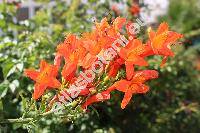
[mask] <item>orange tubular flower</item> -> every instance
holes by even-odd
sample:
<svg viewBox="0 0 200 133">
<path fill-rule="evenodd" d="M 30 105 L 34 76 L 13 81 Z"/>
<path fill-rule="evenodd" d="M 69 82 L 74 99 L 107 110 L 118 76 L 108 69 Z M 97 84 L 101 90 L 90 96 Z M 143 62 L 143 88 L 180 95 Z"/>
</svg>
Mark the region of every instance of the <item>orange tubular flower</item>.
<svg viewBox="0 0 200 133">
<path fill-rule="evenodd" d="M 146 52 L 146 48 L 148 48 L 144 45 L 143 45 L 141 41 L 137 39 L 135 39 L 131 41 L 127 44 L 126 48 L 123 48 L 121 49 L 119 54 L 121 58 L 123 58 L 125 60 L 126 72 L 127 79 L 130 80 L 132 77 L 134 73 L 134 66 L 132 65 L 147 66 L 148 66 L 148 63 L 145 61 L 143 56 L 141 56 L 142 54 Z"/>
<path fill-rule="evenodd" d="M 87 33 L 83 33 L 81 40 L 83 42 L 83 46 L 88 52 L 81 63 L 81 66 L 86 69 L 90 67 L 93 62 L 97 59 L 97 55 L 100 53 L 107 43 L 108 42 L 110 42 L 108 38 L 105 34 L 106 34 L 105 31 L 109 26 L 105 17 L 101 22 L 102 23 L 97 23 L 96 21 L 96 28 L 93 32 Z"/>
<path fill-rule="evenodd" d="M 88 52 L 84 58 L 82 62 L 82 67 L 86 69 L 90 67 L 92 63 L 93 62 L 97 59 L 97 55 L 103 50 L 111 46 L 114 41 L 115 41 L 118 36 L 116 31 L 117 30 L 119 29 L 118 27 L 122 24 L 120 23 L 119 23 L 121 19 L 117 19 L 117 21 L 114 21 L 112 26 L 109 25 L 106 18 L 105 18 L 99 23 L 95 22 L 95 30 L 92 32 L 88 33 L 84 33 L 82 36 L 81 41 L 83 42 L 83 46 Z M 116 27 L 116 30 L 115 29 Z"/>
<path fill-rule="evenodd" d="M 174 54 L 171 50 L 171 47 L 169 47 L 179 39 L 183 37 L 183 35 L 172 31 L 169 31 L 169 27 L 167 23 L 161 23 L 156 33 L 155 31 L 154 31 L 150 28 L 148 32 L 149 36 L 149 40 L 147 44 L 148 46 L 152 48 L 152 51 L 149 51 L 148 55 L 162 55 L 167 57 L 170 56 L 174 56 Z"/>
<path fill-rule="evenodd" d="M 86 52 L 85 48 L 82 46 L 83 44 L 80 40 L 79 41 L 75 35 L 69 35 L 65 40 L 65 41 L 57 46 L 57 55 L 59 55 L 63 56 L 65 60 L 65 64 L 62 71 L 62 75 L 64 78 L 69 80 L 69 77 L 72 78 L 76 71 L 79 60 L 82 60 Z"/>
<path fill-rule="evenodd" d="M 89 33 L 84 33 L 82 37 L 82 42 L 84 43 L 84 47 L 86 48 L 88 52 L 84 58 L 82 62 L 82 66 L 86 69 L 89 68 L 94 61 L 97 60 L 97 56 L 98 54 L 102 54 L 104 50 L 111 47 L 114 41 L 118 39 L 120 36 L 120 34 L 119 33 L 126 21 L 126 19 L 125 18 L 117 17 L 112 23 L 112 25 L 109 25 L 106 18 L 105 18 L 99 23 L 96 22 L 96 28 L 93 32 Z"/>
<path fill-rule="evenodd" d="M 125 93 L 124 97 L 121 104 L 121 108 L 124 109 L 129 102 L 132 97 L 133 94 L 137 94 L 146 93 L 149 89 L 149 87 L 148 86 L 144 84 L 147 80 L 158 78 L 158 72 L 154 70 L 142 70 L 144 71 L 139 71 L 135 72 L 133 77 L 131 81 L 123 80 L 121 80 L 115 83 L 109 88 L 106 90 L 109 92 L 115 89 L 116 89 Z"/>
<path fill-rule="evenodd" d="M 58 71 L 58 67 L 56 66 L 47 64 L 43 59 L 40 63 L 40 70 L 38 71 L 31 69 L 26 69 L 25 71 L 25 75 L 29 77 L 36 82 L 35 85 L 33 96 L 33 100 L 34 99 L 36 100 L 42 96 L 47 88 L 59 88 L 61 84 L 60 83 L 56 78 Z"/>
</svg>

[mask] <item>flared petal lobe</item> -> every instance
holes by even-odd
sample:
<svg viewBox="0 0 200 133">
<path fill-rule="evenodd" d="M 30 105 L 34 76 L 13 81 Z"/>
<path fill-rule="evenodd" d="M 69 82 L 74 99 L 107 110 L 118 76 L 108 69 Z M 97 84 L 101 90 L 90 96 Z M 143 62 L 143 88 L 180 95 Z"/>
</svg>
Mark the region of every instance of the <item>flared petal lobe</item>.
<svg viewBox="0 0 200 133">
<path fill-rule="evenodd" d="M 121 108 L 124 109 L 128 103 L 129 103 L 131 99 L 133 94 L 132 95 L 132 90 L 127 90 L 125 94 L 124 93 L 124 97 L 121 103 Z"/>
<path fill-rule="evenodd" d="M 25 75 L 33 80 L 37 80 L 36 79 L 38 76 L 39 74 L 40 73 L 32 69 L 26 69 L 25 71 Z"/>
<path fill-rule="evenodd" d="M 103 92 L 102 92 L 92 96 L 86 100 L 86 101 L 82 106 L 83 110 L 84 109 L 88 108 L 86 107 L 94 103 L 104 101 L 110 99 L 110 95 L 109 92 L 105 91 Z"/>
<path fill-rule="evenodd" d="M 33 99 L 36 100 L 40 98 L 43 94 L 47 87 L 46 85 L 42 85 L 37 83 L 34 85 L 34 88 Z"/>
</svg>

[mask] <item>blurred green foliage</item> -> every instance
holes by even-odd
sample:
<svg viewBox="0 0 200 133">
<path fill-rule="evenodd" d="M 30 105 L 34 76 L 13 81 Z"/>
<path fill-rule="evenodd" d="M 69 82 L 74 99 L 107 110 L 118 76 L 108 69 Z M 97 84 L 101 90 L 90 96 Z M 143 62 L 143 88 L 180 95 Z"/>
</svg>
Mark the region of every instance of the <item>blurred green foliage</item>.
<svg viewBox="0 0 200 133">
<path fill-rule="evenodd" d="M 160 20 L 168 22 L 172 28 L 173 29 L 179 32 L 186 34 L 186 37 L 188 37 L 188 39 L 194 36 L 194 35 L 197 36 L 200 34 L 200 1 L 198 0 L 179 0 L 181 1 L 173 0 L 169 0 L 170 2 L 169 9 L 167 15 L 161 17 Z"/>
<path fill-rule="evenodd" d="M 112 133 L 117 132 L 153 132 L 170 132 L 197 133 L 200 128 L 200 109 L 199 105 L 200 97 L 200 71 L 196 68 L 197 62 L 200 57 L 200 43 L 194 47 L 184 48 L 184 46 L 175 46 L 177 54 L 174 58 L 169 60 L 165 67 L 161 68 L 159 63 L 162 59 L 159 57 L 149 59 L 151 66 L 148 68 L 160 70 L 160 78 L 150 82 L 151 90 L 147 95 L 138 95 L 134 96 L 132 102 L 125 110 L 121 110 L 120 104 L 123 94 L 116 92 L 117 95 L 112 97 L 110 101 L 91 106 L 88 113 L 74 112 L 68 110 L 72 116 L 65 116 L 61 119 L 53 115 L 42 119 L 38 123 L 20 124 L 1 124 L 1 128 L 6 126 L 9 132 L 27 132 L 25 130 L 39 132 L 92 132 L 99 133 L 108 132 Z M 73 0 L 69 5 L 62 1 L 57 0 L 55 6 L 46 6 L 40 8 L 32 19 L 18 22 L 15 17 L 17 8 L 14 4 L 1 3 L 0 6 L 0 93 L 0 119 L 13 118 L 17 118 L 21 116 L 26 109 L 28 104 L 34 104 L 30 99 L 33 88 L 33 83 L 22 74 L 25 68 L 33 67 L 37 68 L 40 59 L 45 59 L 50 62 L 54 59 L 55 46 L 64 38 L 65 34 L 71 33 L 80 34 L 91 29 L 93 22 L 92 17 L 99 19 L 108 15 L 109 11 L 113 15 L 109 10 L 109 1 L 102 3 L 96 0 L 89 0 L 88 3 L 83 3 L 79 0 Z M 171 0 L 169 13 L 161 19 L 169 22 L 173 29 L 183 33 L 187 33 L 200 28 L 199 8 L 196 0 L 189 1 L 185 0 L 179 1 Z M 45 6 L 49 1 L 50 0 L 41 1 Z M 72 117 L 70 121 L 66 117 Z M 32 106 L 27 107 L 32 108 Z"/>
</svg>

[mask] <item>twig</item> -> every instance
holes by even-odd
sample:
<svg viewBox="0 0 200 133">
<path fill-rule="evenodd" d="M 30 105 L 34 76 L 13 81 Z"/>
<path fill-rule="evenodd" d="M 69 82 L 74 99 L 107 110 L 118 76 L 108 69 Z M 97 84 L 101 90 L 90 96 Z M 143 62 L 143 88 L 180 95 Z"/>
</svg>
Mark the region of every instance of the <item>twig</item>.
<svg viewBox="0 0 200 133">
<path fill-rule="evenodd" d="M 16 119 L 5 119 L 0 121 L 1 124 L 10 123 L 27 123 L 34 120 L 34 118 L 20 118 Z"/>
<path fill-rule="evenodd" d="M 6 119 L 0 120 L 0 122 L 1 124 L 6 123 L 28 123 L 34 120 L 38 120 L 37 121 L 41 119 L 42 117 L 41 116 L 45 117 L 53 113 L 53 111 L 49 111 L 47 112 L 46 112 L 37 116 L 34 118 L 24 118 L 10 119 Z"/>
</svg>

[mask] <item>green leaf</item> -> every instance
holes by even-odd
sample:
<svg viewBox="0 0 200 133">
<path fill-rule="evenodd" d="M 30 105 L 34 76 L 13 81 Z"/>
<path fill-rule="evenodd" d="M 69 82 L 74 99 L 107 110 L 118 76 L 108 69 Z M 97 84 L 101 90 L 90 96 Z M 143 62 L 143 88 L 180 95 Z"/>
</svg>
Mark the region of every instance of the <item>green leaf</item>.
<svg viewBox="0 0 200 133">
<path fill-rule="evenodd" d="M 15 71 L 14 64 L 11 60 L 6 60 L 2 65 L 4 78 L 6 78 Z"/>
<path fill-rule="evenodd" d="M 14 93 L 17 87 L 19 87 L 19 81 L 17 80 L 13 80 L 15 81 L 12 81 L 9 85 L 10 88 L 12 93 Z"/>
<path fill-rule="evenodd" d="M 5 82 L 0 84 L 0 98 L 4 97 L 7 93 L 8 89 L 8 83 L 5 83 L 6 81 Z"/>
</svg>

